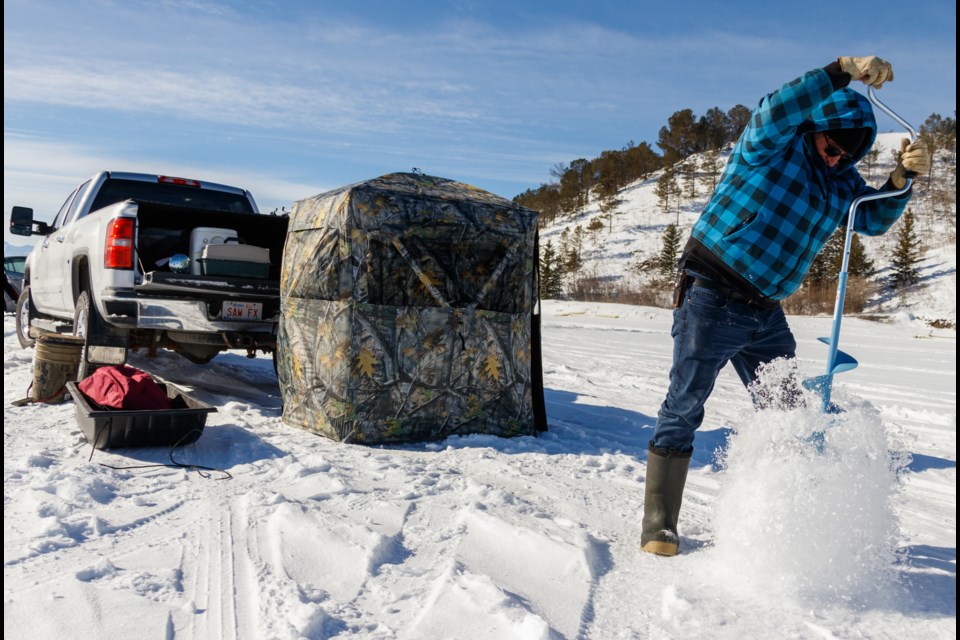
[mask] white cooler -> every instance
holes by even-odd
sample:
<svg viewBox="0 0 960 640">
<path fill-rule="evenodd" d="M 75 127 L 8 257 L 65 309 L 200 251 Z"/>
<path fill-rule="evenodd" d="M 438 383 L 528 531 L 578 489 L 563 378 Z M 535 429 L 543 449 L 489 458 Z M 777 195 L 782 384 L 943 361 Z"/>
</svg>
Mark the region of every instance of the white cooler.
<svg viewBox="0 0 960 640">
<path fill-rule="evenodd" d="M 190 240 L 190 266 L 191 274 L 196 275 L 201 275 L 201 260 L 203 257 L 203 251 L 205 247 L 211 244 L 222 244 L 231 238 L 237 238 L 238 234 L 236 230 L 220 228 L 202 227 L 197 227 L 191 231 Z"/>
<path fill-rule="evenodd" d="M 201 274 L 206 275 L 233 276 L 251 278 L 267 278 L 270 268 L 269 249 L 255 246 L 230 242 L 222 244 L 209 244 L 204 248 L 201 260 Z"/>
</svg>

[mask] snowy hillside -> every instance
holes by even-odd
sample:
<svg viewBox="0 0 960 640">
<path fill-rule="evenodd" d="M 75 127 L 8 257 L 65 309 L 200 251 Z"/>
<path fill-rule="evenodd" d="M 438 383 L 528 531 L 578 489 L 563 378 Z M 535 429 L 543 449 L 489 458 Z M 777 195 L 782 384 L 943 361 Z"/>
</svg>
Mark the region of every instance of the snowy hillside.
<svg viewBox="0 0 960 640">
<path fill-rule="evenodd" d="M 926 640 L 956 636 L 956 335 L 915 324 L 880 324 L 852 318 L 845 323 L 843 345 L 863 363 L 837 379 L 835 398 L 848 412 L 830 427 L 817 410 L 755 413 L 733 372 L 722 372 L 697 439 L 680 521 L 681 556 L 666 559 L 639 552 L 647 450 L 670 364 L 669 311 L 618 305 L 549 302 L 543 306 L 544 372 L 549 431 L 538 438 L 453 437 L 441 442 L 376 448 L 339 444 L 282 424 L 279 391 L 269 358 L 224 354 L 203 368 L 164 351 L 154 360 L 136 354 L 130 363 L 187 388 L 197 399 L 216 407 L 200 440 L 176 452 L 177 461 L 229 470 L 231 480 L 163 466 L 172 456 L 165 448 L 92 452 L 79 430 L 72 404 L 11 406 L 31 385 L 33 351 L 18 348 L 11 315 L 4 316 L 4 637 L 37 640 L 171 638 L 200 640 L 286 638 L 545 640 L 592 638 L 754 639 L 888 638 Z M 815 337 L 829 330 L 826 318 L 793 318 L 801 367 L 819 374 L 826 353 Z M 826 428 L 826 450 L 819 455 L 804 441 L 812 430 Z"/>
<path fill-rule="evenodd" d="M 709 197 L 711 190 L 702 172 L 698 173 L 695 197 L 684 199 L 678 216 L 673 213 L 665 214 L 660 208 L 655 190 L 662 172 L 627 186 L 619 195 L 622 202 L 612 215 L 612 226 L 595 201 L 571 218 L 558 219 L 557 223 L 541 232 L 541 249 L 551 239 L 555 248 L 559 246 L 561 233 L 567 229 L 571 234 L 578 225 L 584 230 L 583 275 L 615 279 L 636 279 L 630 267 L 642 256 L 650 257 L 660 251 L 663 231 L 669 224 L 679 222 L 685 240 Z M 956 212 L 954 203 L 950 216 L 955 223 L 951 225 L 933 214 L 933 205 L 927 200 L 915 198 L 911 203 L 926 251 L 920 264 L 921 282 L 906 300 L 888 295 L 876 296 L 867 307 L 866 313 L 890 315 L 904 314 L 917 316 L 929 321 L 943 319 L 956 324 Z M 868 172 L 861 162 L 860 169 L 868 183 L 880 187 L 894 166 L 893 150 L 900 147 L 901 133 L 881 133 L 875 146 L 880 152 L 877 164 Z M 897 230 L 896 226 L 883 236 L 861 239 L 879 271 L 877 278 L 884 278 L 889 272 L 882 267 L 889 264 Z M 603 222 L 603 228 L 593 233 L 586 230 L 595 218 Z M 729 149 L 721 157 L 725 163 Z"/>
</svg>

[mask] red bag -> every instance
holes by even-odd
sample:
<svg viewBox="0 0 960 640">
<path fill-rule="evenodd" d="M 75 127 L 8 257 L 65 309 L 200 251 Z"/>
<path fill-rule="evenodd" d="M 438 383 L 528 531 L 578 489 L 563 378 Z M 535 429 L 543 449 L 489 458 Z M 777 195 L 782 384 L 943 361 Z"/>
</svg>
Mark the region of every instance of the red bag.
<svg viewBox="0 0 960 640">
<path fill-rule="evenodd" d="M 148 373 L 126 365 L 102 366 L 77 385 L 78 389 L 94 402 L 104 407 L 116 409 L 139 410 L 167 410 L 171 408 L 171 402 L 164 389 L 155 382 Z"/>
</svg>

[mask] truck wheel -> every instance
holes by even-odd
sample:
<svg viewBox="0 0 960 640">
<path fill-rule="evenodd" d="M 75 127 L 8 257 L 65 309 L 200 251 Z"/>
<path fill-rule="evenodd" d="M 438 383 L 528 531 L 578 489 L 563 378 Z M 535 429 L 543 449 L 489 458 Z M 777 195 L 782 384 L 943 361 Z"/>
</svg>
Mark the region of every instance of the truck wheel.
<svg viewBox="0 0 960 640">
<path fill-rule="evenodd" d="M 96 310 L 92 303 L 91 297 L 88 291 L 82 291 L 78 297 L 75 307 L 73 329 L 76 336 L 85 338 L 81 357 L 77 375 L 77 380 L 82 381 L 96 370 L 100 366 L 90 362 L 87 357 L 87 337 L 89 332 L 92 315 L 96 313 Z"/>
<path fill-rule="evenodd" d="M 34 346 L 35 340 L 29 336 L 29 329 L 31 320 L 37 317 L 32 300 L 29 286 L 24 286 L 18 299 L 16 304 L 15 321 L 16 332 L 18 340 L 22 348 L 29 348 Z"/>
</svg>

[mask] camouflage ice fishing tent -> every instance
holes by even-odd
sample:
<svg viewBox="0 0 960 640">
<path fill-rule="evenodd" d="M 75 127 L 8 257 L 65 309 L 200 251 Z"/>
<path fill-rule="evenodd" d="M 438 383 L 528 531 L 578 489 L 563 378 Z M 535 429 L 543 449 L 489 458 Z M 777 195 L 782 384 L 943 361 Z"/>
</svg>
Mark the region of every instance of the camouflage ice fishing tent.
<svg viewBox="0 0 960 640">
<path fill-rule="evenodd" d="M 440 439 L 453 434 L 483 433 L 504 436 L 530 434 L 545 429 L 539 350 L 539 319 L 536 262 L 537 213 L 495 195 L 461 183 L 420 174 L 394 173 L 294 203 L 284 250 L 281 285 L 282 309 L 278 357 L 284 421 L 339 441 L 374 444 Z"/>
</svg>

